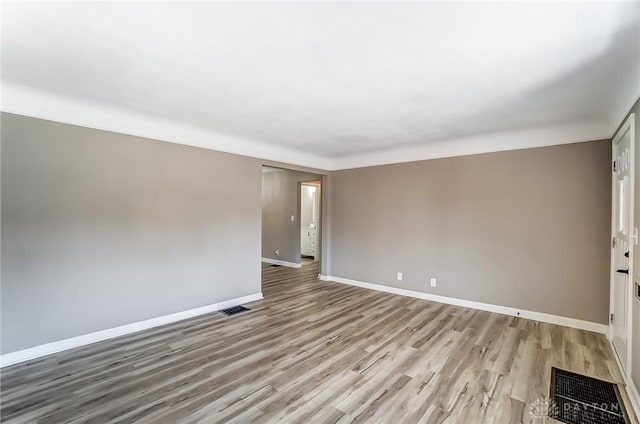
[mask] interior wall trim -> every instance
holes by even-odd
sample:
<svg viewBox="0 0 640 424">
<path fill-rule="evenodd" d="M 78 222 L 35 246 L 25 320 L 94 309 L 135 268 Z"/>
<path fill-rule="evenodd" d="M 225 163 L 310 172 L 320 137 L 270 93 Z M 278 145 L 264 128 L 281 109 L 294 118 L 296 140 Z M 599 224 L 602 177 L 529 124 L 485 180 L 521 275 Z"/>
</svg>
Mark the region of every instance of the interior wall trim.
<svg viewBox="0 0 640 424">
<path fill-rule="evenodd" d="M 635 413 L 636 417 L 640 417 L 640 394 L 638 390 L 631 379 L 627 379 L 626 386 L 627 393 L 631 401 L 631 405 Z"/>
<path fill-rule="evenodd" d="M 564 124 L 504 131 L 497 131 L 444 140 L 436 140 L 426 143 L 410 146 L 393 148 L 388 150 L 354 154 L 333 159 L 331 163 L 331 170 L 340 170 L 418 161 L 479 154 L 535 148 L 602 140 L 612 138 L 608 123 L 604 121 L 579 121 Z"/>
<path fill-rule="evenodd" d="M 300 268 L 302 267 L 301 263 L 297 263 L 268 258 L 262 257 L 260 261 L 271 264 L 279 265 L 292 268 Z"/>
<path fill-rule="evenodd" d="M 540 312 L 526 310 L 505 306 L 496 305 L 421 292 L 365 282 L 335 276 L 325 275 L 320 275 L 320 280 L 326 281 L 330 281 L 368 289 L 431 301 L 474 309 L 486 311 L 549 323 L 603 334 L 607 334 L 608 330 L 608 325 L 572 318 L 559 316 Z"/>
<path fill-rule="evenodd" d="M 309 153 L 292 148 L 267 144 L 260 140 L 236 136 L 170 119 L 162 119 L 151 115 L 106 104 L 43 91 L 12 82 L 3 82 L 1 111 L 68 124 L 148 138 L 161 141 L 192 146 L 326 171 L 331 171 L 363 167 L 522 149 L 607 139 L 611 138 L 612 132 L 607 120 L 583 120 L 554 125 L 483 133 L 443 140 L 427 140 L 417 145 L 399 146 L 384 150 L 369 152 L 361 152 L 339 157 L 332 157 Z"/>
<path fill-rule="evenodd" d="M 623 370 L 622 365 L 614 347 L 611 337 L 608 336 L 607 338 L 610 344 L 612 351 L 621 374 L 624 380 L 625 386 L 624 384 L 625 391 L 630 401 L 631 407 L 635 413 L 636 417 L 640 418 L 640 394 L 634 384 L 632 378 L 628 377 Z"/>
<path fill-rule="evenodd" d="M 99 331 L 45 344 L 6 354 L 0 355 L 0 368 L 31 360 L 52 354 L 106 340 L 156 327 L 235 306 L 252 302 L 262 299 L 264 295 L 260 292 L 246 296 L 175 313 Z"/>
<path fill-rule="evenodd" d="M 12 82 L 2 81 L 2 111 L 15 114 L 96 129 L 147 138 L 155 140 L 203 148 L 228 153 L 325 170 L 329 169 L 329 160 L 325 157 L 271 144 L 267 144 L 262 141 L 219 132 L 213 129 L 126 109 L 105 103 L 77 99 L 70 96 L 47 92 Z"/>
</svg>

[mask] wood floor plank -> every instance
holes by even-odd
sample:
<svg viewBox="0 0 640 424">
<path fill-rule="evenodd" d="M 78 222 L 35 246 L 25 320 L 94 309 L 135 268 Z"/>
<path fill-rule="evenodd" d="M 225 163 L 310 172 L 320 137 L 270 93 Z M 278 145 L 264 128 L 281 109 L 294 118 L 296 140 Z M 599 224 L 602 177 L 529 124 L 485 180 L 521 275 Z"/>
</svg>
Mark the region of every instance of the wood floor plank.
<svg viewBox="0 0 640 424">
<path fill-rule="evenodd" d="M 307 260 L 300 269 L 262 265 L 263 300 L 246 305 L 252 310 L 232 317 L 213 313 L 4 368 L 0 372 L 0 421 L 8 423 L 233 423 L 471 423 L 534 423 L 528 405 L 536 399 L 548 397 L 552 365 L 614 382 L 623 382 L 612 351 L 604 336 L 575 329 L 389 294 L 319 280 L 317 263 Z"/>
</svg>

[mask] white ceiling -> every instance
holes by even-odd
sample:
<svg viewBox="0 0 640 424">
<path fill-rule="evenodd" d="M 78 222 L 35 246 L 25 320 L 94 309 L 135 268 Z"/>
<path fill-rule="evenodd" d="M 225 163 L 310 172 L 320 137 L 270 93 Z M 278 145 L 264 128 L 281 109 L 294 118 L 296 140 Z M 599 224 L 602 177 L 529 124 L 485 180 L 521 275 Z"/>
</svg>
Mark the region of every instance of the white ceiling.
<svg viewBox="0 0 640 424">
<path fill-rule="evenodd" d="M 320 168 L 332 169 L 570 142 L 609 137 L 640 93 L 640 1 L 628 2 L 526 2 L 302 3 L 4 3 L 2 13 L 2 110 L 17 113 Z"/>
</svg>

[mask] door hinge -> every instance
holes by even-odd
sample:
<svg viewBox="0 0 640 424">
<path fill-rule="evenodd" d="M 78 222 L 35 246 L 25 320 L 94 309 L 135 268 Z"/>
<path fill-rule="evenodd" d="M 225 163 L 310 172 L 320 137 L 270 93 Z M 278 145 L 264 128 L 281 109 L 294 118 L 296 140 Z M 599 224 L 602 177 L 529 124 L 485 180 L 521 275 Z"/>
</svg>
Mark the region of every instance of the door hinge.
<svg viewBox="0 0 640 424">
<path fill-rule="evenodd" d="M 612 312 L 610 315 L 610 323 L 614 323 L 614 315 Z"/>
<path fill-rule="evenodd" d="M 615 248 L 616 246 L 616 238 L 614 237 L 612 237 L 612 248 Z"/>
<path fill-rule="evenodd" d="M 617 168 L 616 163 L 617 163 L 614 159 L 613 163 L 613 167 L 612 165 L 613 169 L 613 172 L 616 172 Z"/>
</svg>

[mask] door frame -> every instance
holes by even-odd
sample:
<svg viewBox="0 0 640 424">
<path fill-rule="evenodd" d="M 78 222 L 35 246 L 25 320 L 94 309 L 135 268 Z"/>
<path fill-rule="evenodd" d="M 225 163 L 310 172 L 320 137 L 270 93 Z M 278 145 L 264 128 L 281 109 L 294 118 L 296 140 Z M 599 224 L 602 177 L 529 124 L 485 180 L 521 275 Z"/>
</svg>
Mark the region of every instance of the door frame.
<svg viewBox="0 0 640 424">
<path fill-rule="evenodd" d="M 322 245 L 322 233 L 324 225 L 322 209 L 323 193 L 323 181 L 321 177 L 320 179 L 301 181 L 298 182 L 298 198 L 297 213 L 299 218 L 298 221 L 298 244 L 301 254 L 301 215 L 301 203 L 302 197 L 301 190 L 304 185 L 317 187 L 319 194 L 316 198 L 318 211 L 318 222 L 319 230 L 316 234 L 317 242 L 317 247 L 316 254 L 314 258 L 314 262 L 320 263 L 322 259 L 321 247 Z"/>
<path fill-rule="evenodd" d="M 635 279 L 633 262 L 635 247 L 638 241 L 634 236 L 637 234 L 634 219 L 635 161 L 635 114 L 631 113 L 627 118 L 615 134 L 612 140 L 611 181 L 612 188 L 611 205 L 612 216 L 611 214 L 610 263 L 610 286 L 609 331 L 608 337 L 611 343 L 616 358 L 621 366 L 621 371 L 625 377 L 629 377 L 633 374 L 631 368 L 632 362 L 632 349 L 633 345 L 632 336 L 632 324 L 633 316 L 632 311 Z M 626 360 L 624 364 L 620 361 L 620 358 L 613 342 L 614 330 L 610 315 L 614 313 L 614 305 L 615 261 L 613 244 L 613 239 L 616 233 L 615 223 L 617 183 L 613 168 L 613 162 L 615 159 L 616 143 L 629 132 L 630 140 L 630 152 L 631 158 L 630 162 L 629 209 L 629 230 L 630 234 L 629 249 L 629 279 L 627 305 L 627 321 Z"/>
</svg>

